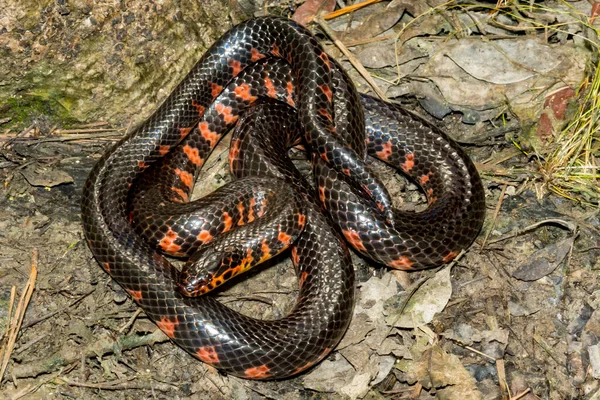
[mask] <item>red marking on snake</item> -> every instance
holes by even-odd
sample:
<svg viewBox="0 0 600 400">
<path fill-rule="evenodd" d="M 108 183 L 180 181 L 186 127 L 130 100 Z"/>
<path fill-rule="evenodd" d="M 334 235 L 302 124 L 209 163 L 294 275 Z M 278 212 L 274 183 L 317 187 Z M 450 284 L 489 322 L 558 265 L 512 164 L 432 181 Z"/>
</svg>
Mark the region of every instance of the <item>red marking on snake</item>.
<svg viewBox="0 0 600 400">
<path fill-rule="evenodd" d="M 167 145 L 161 145 L 158 149 L 159 154 L 164 157 L 170 151 L 170 147 Z"/>
<path fill-rule="evenodd" d="M 237 60 L 233 59 L 229 61 L 229 65 L 232 70 L 232 74 L 235 76 L 236 76 L 241 72 L 242 68 L 241 63 Z"/>
<path fill-rule="evenodd" d="M 158 245 L 163 251 L 170 253 L 174 253 L 180 250 L 181 246 L 174 243 L 178 236 L 170 227 L 165 235 L 160 241 Z"/>
<path fill-rule="evenodd" d="M 446 263 L 452 260 L 457 256 L 458 256 L 459 252 L 457 251 L 451 251 L 443 258 L 443 262 Z"/>
<path fill-rule="evenodd" d="M 328 153 L 324 152 L 320 154 L 321 158 L 322 159 L 327 163 L 329 163 L 329 159 L 327 154 Z"/>
<path fill-rule="evenodd" d="M 143 298 L 142 291 L 130 290 L 132 289 L 127 289 L 126 291 L 130 294 L 133 299 L 138 302 Z"/>
<path fill-rule="evenodd" d="M 198 125 L 198 127 L 202 137 L 208 142 L 211 147 L 214 147 L 217 143 L 219 141 L 220 137 L 217 133 L 211 130 L 210 130 L 208 122 L 204 121 Z"/>
<path fill-rule="evenodd" d="M 325 188 L 323 186 L 319 186 L 318 191 L 319 189 L 319 197 L 322 203 L 325 204 Z"/>
<path fill-rule="evenodd" d="M 213 239 L 213 237 L 208 230 L 203 230 L 197 235 L 197 239 L 203 243 L 204 244 Z"/>
<path fill-rule="evenodd" d="M 241 226 L 245 224 L 244 220 L 245 208 L 243 202 L 239 202 L 241 203 L 238 203 L 237 207 L 239 215 L 238 226 Z"/>
<path fill-rule="evenodd" d="M 280 51 L 279 46 L 275 43 L 274 43 L 270 52 L 273 56 L 280 57 L 280 58 L 282 57 Z"/>
<path fill-rule="evenodd" d="M 303 271 L 299 278 L 299 287 L 302 287 L 308 276 L 308 273 L 305 271 Z"/>
<path fill-rule="evenodd" d="M 266 76 L 265 75 L 264 81 L 264 85 L 267 89 L 267 96 L 271 97 L 272 98 L 277 98 L 277 91 L 273 82 L 270 77 Z"/>
<path fill-rule="evenodd" d="M 192 129 L 192 127 L 188 127 L 190 128 L 179 128 L 180 136 L 181 139 L 184 139 L 189 133 Z"/>
<path fill-rule="evenodd" d="M 239 268 L 236 268 L 232 269 L 232 275 L 236 275 L 241 271 L 245 271 L 249 269 L 254 259 L 252 255 L 252 249 L 248 249 L 246 257 L 243 258 L 240 263 Z M 237 271 L 234 270 L 239 270 Z"/>
<path fill-rule="evenodd" d="M 378 158 L 382 160 L 387 160 L 392 154 L 392 142 L 388 142 L 383 144 L 383 149 L 380 151 L 376 152 Z"/>
<path fill-rule="evenodd" d="M 292 237 L 286 233 L 282 231 L 280 231 L 278 235 L 278 240 L 285 244 L 287 244 L 291 242 Z"/>
<path fill-rule="evenodd" d="M 268 378 L 270 375 L 269 371 L 271 370 L 265 365 L 261 365 L 261 366 L 249 368 L 245 370 L 245 377 L 255 379 L 261 379 Z"/>
<path fill-rule="evenodd" d="M 265 58 L 265 55 L 259 52 L 257 49 L 253 48 L 251 50 L 251 61 L 254 62 L 258 61 L 260 59 Z"/>
<path fill-rule="evenodd" d="M 235 139 L 231 142 L 230 146 L 229 155 L 229 165 L 231 170 L 235 169 L 234 168 L 234 163 L 238 158 L 240 150 L 240 146 L 241 140 L 239 139 Z"/>
<path fill-rule="evenodd" d="M 226 124 L 232 124 L 234 123 L 238 120 L 239 116 L 237 115 L 233 115 L 232 112 L 233 111 L 232 107 L 226 106 L 221 103 L 220 103 L 215 106 L 215 110 L 222 116 Z"/>
<path fill-rule="evenodd" d="M 103 264 L 102 265 L 103 269 L 108 273 L 110 273 L 110 265 L 109 263 L 105 263 Z"/>
<path fill-rule="evenodd" d="M 195 100 L 192 100 L 192 106 L 195 107 L 199 115 L 199 116 L 203 116 L 203 115 L 205 111 L 205 107 L 200 104 Z"/>
<path fill-rule="evenodd" d="M 219 358 L 214 346 L 207 346 L 203 347 L 200 347 L 196 352 L 196 356 L 202 361 L 209 364 L 214 364 L 219 363 Z"/>
<path fill-rule="evenodd" d="M 324 52 L 322 52 L 319 56 L 319 57 L 325 64 L 329 71 L 330 69 L 331 71 L 331 66 L 330 61 L 328 55 Z"/>
<path fill-rule="evenodd" d="M 343 230 L 342 232 L 346 238 L 347 241 L 356 249 L 360 251 L 364 251 L 366 250 L 357 232 L 353 230 L 349 229 L 347 230 Z"/>
<path fill-rule="evenodd" d="M 422 186 L 426 184 L 430 179 L 431 172 L 430 172 L 426 175 L 421 176 L 420 180 L 419 181 Z"/>
<path fill-rule="evenodd" d="M 247 222 L 249 223 L 253 222 L 255 219 L 254 212 L 254 208 L 256 205 L 256 199 L 251 197 L 248 211 Z"/>
<path fill-rule="evenodd" d="M 293 100 L 293 96 L 294 88 L 293 83 L 290 81 L 288 81 L 286 86 L 287 96 L 286 100 L 289 105 L 293 107 L 295 106 L 295 101 Z"/>
<path fill-rule="evenodd" d="M 298 223 L 300 227 L 304 227 L 306 220 L 306 216 L 304 214 L 300 213 L 297 214 L 298 218 Z"/>
<path fill-rule="evenodd" d="M 213 98 L 215 98 L 222 92 L 223 88 L 223 87 L 217 84 L 211 82 L 211 94 Z"/>
<path fill-rule="evenodd" d="M 343 173 L 347 176 L 350 176 L 351 172 L 352 171 L 348 168 L 344 168 L 343 170 L 342 168 Z"/>
<path fill-rule="evenodd" d="M 322 108 L 318 110 L 319 114 L 320 114 L 324 117 L 330 121 L 333 121 L 333 119 L 330 113 L 326 109 L 322 109 Z"/>
<path fill-rule="evenodd" d="M 404 256 L 400 256 L 399 258 L 387 263 L 387 265 L 391 267 L 396 269 L 407 270 L 413 269 L 413 263 L 408 257 Z"/>
<path fill-rule="evenodd" d="M 427 197 L 428 201 L 428 204 L 432 204 L 436 202 L 437 201 L 437 197 L 433 196 L 433 188 L 429 188 L 426 192 Z"/>
<path fill-rule="evenodd" d="M 233 224 L 233 220 L 229 213 L 225 212 L 224 212 L 222 216 L 222 219 L 224 224 L 224 228 L 222 232 L 226 232 L 230 230 Z"/>
<path fill-rule="evenodd" d="M 185 186 L 191 189 L 193 185 L 193 176 L 189 172 L 176 168 L 174 171 L 181 181 Z"/>
<path fill-rule="evenodd" d="M 171 319 L 167 317 L 163 317 L 160 321 L 156 321 L 157 326 L 170 338 L 174 338 L 175 329 L 179 322 L 177 317 L 173 317 L 173 319 Z"/>
<path fill-rule="evenodd" d="M 203 164 L 204 160 L 199 156 L 199 150 L 196 148 L 192 147 L 188 145 L 184 145 L 183 150 L 191 162 L 195 165 L 199 167 Z"/>
<path fill-rule="evenodd" d="M 299 266 L 300 260 L 297 250 L 297 247 L 295 246 L 294 245 L 291 249 L 291 255 L 292 261 L 296 267 L 298 264 Z"/>
<path fill-rule="evenodd" d="M 410 153 L 406 155 L 406 159 L 404 163 L 401 166 L 404 172 L 409 173 L 414 166 L 415 165 L 414 158 L 414 154 Z"/>
<path fill-rule="evenodd" d="M 171 187 L 171 190 L 176 193 L 180 198 L 182 202 L 186 202 L 189 200 L 189 196 L 188 193 L 179 188 L 175 187 Z M 177 199 L 172 199 L 176 202 L 177 202 Z"/>
<path fill-rule="evenodd" d="M 142 170 L 146 169 L 148 167 L 145 162 L 140 160 L 139 162 L 138 160 L 138 168 L 139 166 L 140 170 Z"/>
<path fill-rule="evenodd" d="M 328 102 L 332 103 L 332 98 L 333 94 L 331 90 L 328 85 L 322 84 L 324 85 L 320 85 L 319 88 L 327 98 Z"/>
<path fill-rule="evenodd" d="M 259 263 L 261 263 L 265 261 L 271 257 L 271 249 L 268 243 L 267 239 L 263 239 L 261 246 L 262 255 L 260 260 Z"/>
<path fill-rule="evenodd" d="M 251 86 L 246 83 L 242 83 L 234 89 L 234 93 L 235 93 L 237 97 L 249 103 L 253 102 L 257 100 L 257 97 L 252 95 L 251 92 Z"/>
</svg>

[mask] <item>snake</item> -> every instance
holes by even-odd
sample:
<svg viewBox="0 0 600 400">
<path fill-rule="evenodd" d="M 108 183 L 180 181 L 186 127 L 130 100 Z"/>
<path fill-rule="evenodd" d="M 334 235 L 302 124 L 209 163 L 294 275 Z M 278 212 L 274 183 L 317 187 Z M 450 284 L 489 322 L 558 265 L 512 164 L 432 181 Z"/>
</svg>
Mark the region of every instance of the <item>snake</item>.
<svg viewBox="0 0 600 400">
<path fill-rule="evenodd" d="M 193 356 L 227 374 L 250 379 L 281 379 L 303 372 L 327 356 L 343 336 L 351 319 L 354 301 L 354 271 L 347 244 L 362 255 L 394 269 L 417 270 L 450 261 L 471 244 L 481 228 L 485 212 L 484 190 L 475 166 L 464 151 L 438 127 L 402 107 L 359 94 L 346 73 L 323 49 L 308 29 L 281 17 L 261 17 L 242 22 L 223 35 L 204 55 L 152 115 L 101 156 L 92 169 L 82 190 L 82 220 L 86 241 L 98 263 L 120 285 L 170 339 Z M 254 266 L 290 249 L 300 287 L 296 304 L 285 317 L 274 320 L 259 320 L 228 308 L 207 292 Z M 429 203 L 425 212 L 413 213 L 394 209 L 391 197 L 370 166 L 367 153 L 400 170 L 424 190 Z M 236 180 L 202 199 L 188 202 L 195 177 L 222 136 L 237 123 L 229 151 L 229 163 Z M 309 183 L 293 166 L 285 150 L 301 141 L 310 151 L 314 181 Z M 192 258 L 181 271 L 165 255 Z M 205 274 L 190 287 L 189 278 L 199 270 Z M 211 267 L 208 279 L 205 266 Z"/>
</svg>

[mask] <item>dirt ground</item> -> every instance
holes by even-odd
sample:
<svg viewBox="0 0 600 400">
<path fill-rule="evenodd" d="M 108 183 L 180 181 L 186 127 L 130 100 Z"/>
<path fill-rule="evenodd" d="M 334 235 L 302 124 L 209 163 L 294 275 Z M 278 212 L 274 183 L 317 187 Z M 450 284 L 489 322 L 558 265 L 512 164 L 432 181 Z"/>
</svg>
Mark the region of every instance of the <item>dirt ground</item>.
<svg viewBox="0 0 600 400">
<path fill-rule="evenodd" d="M 34 264 L 37 270 L 33 291 L 0 387 L 1 399 L 223 399 L 348 399 L 600 399 L 600 283 L 600 219 L 597 203 L 568 199 L 549 191 L 539 169 L 540 160 L 522 147 L 545 135 L 534 128 L 523 128 L 523 120 L 506 110 L 499 114 L 466 102 L 451 107 L 439 120 L 433 116 L 443 102 L 428 102 L 411 92 L 420 85 L 389 84 L 394 67 L 372 65 L 368 70 L 376 72 L 387 94 L 439 125 L 461 142 L 481 172 L 486 193 L 487 213 L 483 230 L 469 250 L 449 266 L 410 274 L 372 266 L 354 255 L 359 290 L 353 322 L 338 348 L 317 366 L 295 378 L 272 382 L 254 382 L 223 375 L 193 358 L 170 342 L 111 278 L 96 264 L 83 238 L 80 216 L 81 189 L 88 173 L 100 155 L 126 131 L 129 121 L 113 124 L 96 123 L 58 126 L 43 114 L 35 114 L 24 127 L 8 127 L 0 137 L 0 173 L 4 183 L 0 200 L 0 335 L 9 330 L 11 295 L 12 287 L 16 288 L 16 304 L 24 292 Z M 269 319 L 282 317 L 295 303 L 298 286 L 290 261 L 262 269 L 217 295 L 220 301 L 246 314 Z M 424 197 L 417 187 L 375 161 L 374 165 L 402 209 L 423 209 Z M 207 163 L 197 188 L 197 197 L 227 182 L 227 138 L 223 139 Z M 364 63 L 374 57 L 358 44 L 352 51 Z M 368 90 L 364 80 L 352 71 L 361 91 Z M 394 50 L 393 40 L 376 44 Z M 340 52 L 331 45 L 327 51 L 342 59 Z M 377 12 L 355 15 L 357 22 Z M 378 56 L 384 59 L 388 50 L 378 47 Z M 574 47 L 571 37 L 561 45 Z M 466 114 L 478 116 L 467 122 Z"/>
</svg>

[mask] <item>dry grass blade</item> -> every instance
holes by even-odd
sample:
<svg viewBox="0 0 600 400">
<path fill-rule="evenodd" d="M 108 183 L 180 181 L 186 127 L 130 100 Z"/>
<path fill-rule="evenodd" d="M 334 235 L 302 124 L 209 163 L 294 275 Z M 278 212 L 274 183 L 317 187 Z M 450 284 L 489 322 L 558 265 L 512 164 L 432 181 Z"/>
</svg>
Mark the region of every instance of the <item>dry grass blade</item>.
<svg viewBox="0 0 600 400">
<path fill-rule="evenodd" d="M 1 386 L 2 380 L 15 345 L 16 341 L 26 310 L 31 298 L 34 289 L 37 276 L 38 260 L 38 253 L 37 249 L 33 249 L 32 253 L 31 270 L 30 275 L 20 299 L 15 312 L 14 315 L 10 315 L 8 327 L 4 343 L 0 349 L 0 358 L 2 363 L 0 369 L 0 388 Z M 14 296 L 15 290 L 14 286 L 11 295 L 10 309 L 11 311 L 14 304 Z"/>
</svg>

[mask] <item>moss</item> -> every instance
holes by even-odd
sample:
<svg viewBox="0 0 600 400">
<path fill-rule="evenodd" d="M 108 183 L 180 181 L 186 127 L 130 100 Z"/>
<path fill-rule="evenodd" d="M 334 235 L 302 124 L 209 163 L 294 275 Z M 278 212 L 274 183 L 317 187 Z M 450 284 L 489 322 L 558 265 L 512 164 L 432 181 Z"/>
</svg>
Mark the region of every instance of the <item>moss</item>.
<svg viewBox="0 0 600 400">
<path fill-rule="evenodd" d="M 64 127 L 75 122 L 71 115 L 70 111 L 73 105 L 73 100 L 56 90 L 46 90 L 39 89 L 20 95 L 12 96 L 5 100 L 0 108 L 0 119 L 12 118 L 6 126 L 15 130 L 20 130 L 27 126 L 34 120 L 42 116 L 55 123 L 60 122 Z"/>
</svg>

